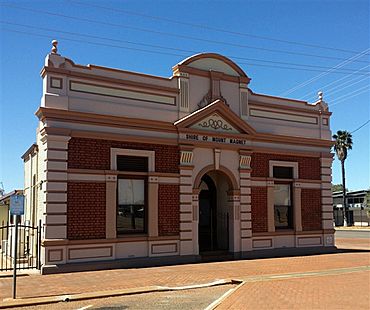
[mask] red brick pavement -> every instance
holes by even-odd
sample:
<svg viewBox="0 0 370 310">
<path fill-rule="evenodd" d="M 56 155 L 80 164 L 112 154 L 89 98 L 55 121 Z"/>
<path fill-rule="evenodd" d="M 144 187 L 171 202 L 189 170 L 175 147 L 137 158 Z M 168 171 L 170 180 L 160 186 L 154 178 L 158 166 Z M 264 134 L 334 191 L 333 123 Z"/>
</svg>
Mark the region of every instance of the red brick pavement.
<svg viewBox="0 0 370 310">
<path fill-rule="evenodd" d="M 239 279 L 245 277 L 252 276 L 314 271 L 320 271 L 332 269 L 356 267 L 369 265 L 370 256 L 368 252 L 332 254 L 299 257 L 245 260 L 213 263 L 194 264 L 160 267 L 83 272 L 66 274 L 46 275 L 47 276 L 36 275 L 21 277 L 17 280 L 18 286 L 18 296 L 22 298 L 48 296 L 121 289 L 155 285 L 164 286 L 175 286 L 206 283 L 219 279 L 226 279 L 230 278 Z M 11 297 L 12 278 L 0 278 L 0 300 Z"/>
<path fill-rule="evenodd" d="M 364 271 L 360 272 L 334 275 L 289 279 L 245 283 L 242 287 L 233 294 L 224 300 L 217 310 L 236 309 L 240 310 L 247 309 L 297 309 L 301 310 L 322 309 L 354 309 L 358 310 L 362 309 L 366 310 L 370 309 L 370 271 Z"/>
</svg>

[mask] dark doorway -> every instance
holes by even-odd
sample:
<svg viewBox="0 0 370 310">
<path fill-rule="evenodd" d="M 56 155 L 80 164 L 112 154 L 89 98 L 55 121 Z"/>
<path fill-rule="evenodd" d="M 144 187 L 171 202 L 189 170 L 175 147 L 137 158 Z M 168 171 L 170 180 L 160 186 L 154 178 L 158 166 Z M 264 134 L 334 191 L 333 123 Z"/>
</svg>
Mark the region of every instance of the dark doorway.
<svg viewBox="0 0 370 310">
<path fill-rule="evenodd" d="M 201 190 L 199 194 L 199 225 L 198 229 L 199 235 L 199 251 L 202 252 L 217 250 L 217 190 L 215 185 L 211 177 L 205 174 L 202 178 L 202 183 Z"/>
</svg>

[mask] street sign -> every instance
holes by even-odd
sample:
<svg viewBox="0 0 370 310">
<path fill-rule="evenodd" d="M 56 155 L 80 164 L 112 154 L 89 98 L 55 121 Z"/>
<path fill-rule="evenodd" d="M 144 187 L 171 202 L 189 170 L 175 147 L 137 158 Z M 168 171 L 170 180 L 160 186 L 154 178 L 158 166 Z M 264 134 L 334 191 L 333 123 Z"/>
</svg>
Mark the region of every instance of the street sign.
<svg viewBox="0 0 370 310">
<path fill-rule="evenodd" d="M 10 214 L 13 215 L 24 215 L 24 195 L 21 195 L 18 194 L 10 196 Z"/>
</svg>

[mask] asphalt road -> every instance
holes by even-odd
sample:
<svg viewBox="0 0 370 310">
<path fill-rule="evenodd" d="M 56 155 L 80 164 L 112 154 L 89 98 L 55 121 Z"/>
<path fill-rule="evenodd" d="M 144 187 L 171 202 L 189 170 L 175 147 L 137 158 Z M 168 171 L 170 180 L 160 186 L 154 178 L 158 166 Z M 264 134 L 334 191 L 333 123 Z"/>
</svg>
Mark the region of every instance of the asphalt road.
<svg viewBox="0 0 370 310">
<path fill-rule="evenodd" d="M 335 237 L 338 238 L 361 238 L 359 239 L 365 238 L 370 240 L 370 231 L 351 230 L 336 230 Z"/>
<path fill-rule="evenodd" d="M 68 309 L 81 310 L 89 309 L 90 310 L 101 310 L 105 309 L 120 310 L 171 310 L 175 309 L 188 310 L 197 310 L 204 309 L 228 291 L 235 288 L 235 285 L 221 285 L 212 287 L 184 290 L 132 295 L 124 296 L 68 302 L 62 302 L 54 304 L 18 308 L 16 309 L 39 310 L 45 309 L 46 310 L 64 310 Z"/>
</svg>

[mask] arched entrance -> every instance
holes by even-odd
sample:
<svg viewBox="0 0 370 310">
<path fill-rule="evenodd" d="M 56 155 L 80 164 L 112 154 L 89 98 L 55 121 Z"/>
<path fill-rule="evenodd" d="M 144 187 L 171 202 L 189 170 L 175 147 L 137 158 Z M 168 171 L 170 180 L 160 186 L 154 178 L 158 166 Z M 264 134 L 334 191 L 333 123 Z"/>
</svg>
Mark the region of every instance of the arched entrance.
<svg viewBox="0 0 370 310">
<path fill-rule="evenodd" d="M 220 171 L 213 170 L 208 172 L 201 177 L 199 188 L 199 200 L 198 235 L 199 253 L 214 251 L 229 251 L 230 235 L 230 217 L 232 214 L 232 210 L 228 201 L 228 194 L 231 189 L 228 176 Z"/>
</svg>

